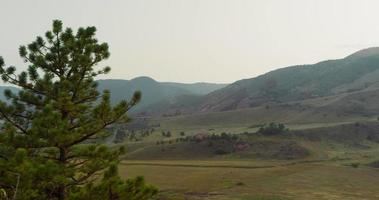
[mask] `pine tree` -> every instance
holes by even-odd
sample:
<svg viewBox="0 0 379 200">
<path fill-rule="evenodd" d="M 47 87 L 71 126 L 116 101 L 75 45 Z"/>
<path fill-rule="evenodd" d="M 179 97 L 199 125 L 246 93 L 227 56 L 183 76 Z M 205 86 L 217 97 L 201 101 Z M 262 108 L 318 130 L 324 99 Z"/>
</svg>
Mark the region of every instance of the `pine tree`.
<svg viewBox="0 0 379 200">
<path fill-rule="evenodd" d="M 70 28 L 63 30 L 62 21 L 55 20 L 51 31 L 46 32 L 45 37 L 37 37 L 35 41 L 28 45 L 19 47 L 19 54 L 28 65 L 27 70 L 20 73 L 16 73 L 16 68 L 12 66 L 7 67 L 0 56 L 0 74 L 3 81 L 18 87 L 20 91 L 16 94 L 7 89 L 5 92 L 8 102 L 0 102 L 0 116 L 3 122 L 0 137 L 0 190 L 9 196 L 14 195 L 17 183 L 17 199 L 75 199 L 81 195 L 93 195 L 97 190 L 106 188 L 114 192 L 108 196 L 103 194 L 102 199 L 148 199 L 156 194 L 156 189 L 144 183 L 143 179 L 139 178 L 123 182 L 116 174 L 116 167 L 120 155 L 124 152 L 124 148 L 113 149 L 101 144 L 101 138 L 107 135 L 105 128 L 113 123 L 128 122 L 127 111 L 140 100 L 141 94 L 137 91 L 130 101 L 122 101 L 113 107 L 110 103 L 110 91 L 98 92 L 95 78 L 110 71 L 109 67 L 99 68 L 98 64 L 103 60 L 108 58 L 110 54 L 106 43 L 99 43 L 95 37 L 96 27 L 79 28 L 76 33 Z M 104 171 L 107 172 L 101 182 L 97 181 Z"/>
</svg>

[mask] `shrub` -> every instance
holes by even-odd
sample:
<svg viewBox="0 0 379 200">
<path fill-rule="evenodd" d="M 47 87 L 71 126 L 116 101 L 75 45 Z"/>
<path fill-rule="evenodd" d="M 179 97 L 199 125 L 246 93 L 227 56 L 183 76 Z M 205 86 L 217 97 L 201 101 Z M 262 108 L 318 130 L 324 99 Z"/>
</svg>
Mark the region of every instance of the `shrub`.
<svg viewBox="0 0 379 200">
<path fill-rule="evenodd" d="M 242 182 L 237 182 L 236 185 L 239 186 L 243 186 L 246 185 Z"/>
<path fill-rule="evenodd" d="M 228 152 L 222 149 L 217 149 L 214 153 L 217 155 L 223 155 L 228 154 Z"/>
<path fill-rule="evenodd" d="M 258 133 L 265 135 L 276 135 L 284 133 L 288 131 L 288 127 L 287 129 L 284 124 L 278 123 L 273 123 L 273 122 L 268 125 L 264 125 L 259 128 Z"/>
<path fill-rule="evenodd" d="M 359 162 L 355 162 L 350 164 L 353 168 L 357 168 L 361 165 L 360 164 Z"/>
<path fill-rule="evenodd" d="M 166 133 L 166 137 L 171 137 L 172 135 L 170 131 L 167 131 Z"/>
</svg>

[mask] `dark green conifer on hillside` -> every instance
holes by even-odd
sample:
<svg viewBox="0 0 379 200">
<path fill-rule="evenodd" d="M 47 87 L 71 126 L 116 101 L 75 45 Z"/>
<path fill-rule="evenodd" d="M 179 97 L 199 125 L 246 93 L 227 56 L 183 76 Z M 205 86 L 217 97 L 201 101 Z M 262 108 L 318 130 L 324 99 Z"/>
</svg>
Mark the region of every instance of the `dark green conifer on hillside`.
<svg viewBox="0 0 379 200">
<path fill-rule="evenodd" d="M 27 70 L 20 73 L 16 73 L 16 68 L 12 66 L 6 67 L 0 56 L 0 74 L 4 82 L 20 87 L 21 91 L 17 95 L 8 90 L 4 93 L 9 101 L 0 103 L 0 116 L 2 120 L 0 138 L 0 187 L 2 194 L 10 198 L 17 194 L 17 199 L 149 199 L 156 194 L 156 188 L 145 184 L 142 177 L 123 181 L 117 176 L 117 163 L 120 155 L 124 152 L 124 148 L 112 149 L 97 142 L 107 134 L 105 128 L 111 124 L 128 121 L 127 111 L 140 100 L 141 94 L 137 91 L 131 100 L 119 102 L 115 107 L 110 105 L 110 94 L 107 90 L 99 94 L 94 78 L 99 75 L 109 73 L 110 67 L 98 69 L 98 63 L 109 57 L 108 45 L 104 43 L 99 43 L 95 37 L 96 27 L 79 28 L 76 33 L 70 28 L 63 29 L 61 21 L 55 20 L 51 31 L 46 32 L 45 37 L 37 37 L 35 41 L 28 45 L 19 47 L 19 54 L 28 65 Z"/>
</svg>

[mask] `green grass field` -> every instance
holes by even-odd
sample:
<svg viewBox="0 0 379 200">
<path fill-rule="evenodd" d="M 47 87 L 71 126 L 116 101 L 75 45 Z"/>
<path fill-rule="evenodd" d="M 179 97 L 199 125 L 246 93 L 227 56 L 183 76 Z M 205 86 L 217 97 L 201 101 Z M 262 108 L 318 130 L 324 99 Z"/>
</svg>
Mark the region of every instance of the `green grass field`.
<svg viewBox="0 0 379 200">
<path fill-rule="evenodd" d="M 128 142 L 129 152 L 120 165 L 120 171 L 123 178 L 143 175 L 149 183 L 156 185 L 160 190 L 159 199 L 166 200 L 172 199 L 195 200 L 229 200 L 233 199 L 252 200 L 302 200 L 306 199 L 313 200 L 332 200 L 379 199 L 379 169 L 371 167 L 368 164 L 379 160 L 379 143 L 367 139 L 369 135 L 376 135 L 379 131 L 379 124 L 376 119 L 371 119 L 356 124 L 356 121 L 346 122 L 314 123 L 309 124 L 303 123 L 287 125 L 291 131 L 291 135 L 277 136 L 270 137 L 255 135 L 248 136 L 240 135 L 240 140 L 248 141 L 251 145 L 248 151 L 230 153 L 225 155 L 216 155 L 212 152 L 217 148 L 228 146 L 224 142 L 216 143 L 210 148 L 206 142 L 176 143 L 156 145 L 155 140 L 169 140 L 181 137 L 180 132 L 185 131 L 186 135 L 193 135 L 199 132 L 203 132 L 219 134 L 223 132 L 238 134 L 245 132 L 255 132 L 258 127 L 239 126 L 212 128 L 191 126 L 179 128 L 168 123 L 163 123 L 150 135 L 137 142 Z M 287 144 L 292 144 L 305 148 L 310 152 L 306 156 L 290 157 L 271 156 L 283 151 Z M 169 130 L 173 133 L 169 139 L 161 136 L 161 130 L 165 131 Z"/>
<path fill-rule="evenodd" d="M 305 199 L 316 200 L 323 199 L 327 200 L 334 199 L 379 199 L 378 187 L 379 183 L 379 170 L 371 168 L 365 167 L 354 168 L 350 166 L 337 165 L 332 163 L 317 163 L 285 165 L 271 166 L 272 163 L 261 163 L 253 162 L 249 164 L 245 161 L 241 162 L 237 161 L 224 162 L 216 161 L 169 161 L 156 161 L 139 163 L 135 161 L 131 163 L 124 163 L 120 166 L 123 177 L 131 177 L 139 175 L 144 175 L 148 182 L 159 186 L 161 193 L 161 199 L 277 199 Z"/>
</svg>

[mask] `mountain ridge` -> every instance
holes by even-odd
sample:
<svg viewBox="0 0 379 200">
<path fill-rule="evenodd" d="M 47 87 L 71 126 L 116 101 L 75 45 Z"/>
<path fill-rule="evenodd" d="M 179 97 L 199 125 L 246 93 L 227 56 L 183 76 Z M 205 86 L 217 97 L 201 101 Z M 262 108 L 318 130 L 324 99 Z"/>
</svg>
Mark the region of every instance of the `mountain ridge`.
<svg viewBox="0 0 379 200">
<path fill-rule="evenodd" d="M 218 112 L 255 107 L 268 104 L 298 101 L 315 98 L 362 90 L 372 87 L 379 87 L 379 47 L 373 47 L 358 51 L 340 59 L 328 60 L 318 62 L 314 64 L 298 65 L 280 68 L 252 78 L 238 80 L 230 84 L 216 84 L 204 82 L 188 83 L 164 82 L 159 82 L 148 76 L 140 76 L 129 80 L 121 79 L 103 79 L 97 80 L 99 92 L 105 89 L 111 90 L 111 102 L 115 103 L 121 100 L 127 100 L 131 98 L 134 92 L 138 90 L 142 92 L 142 100 L 132 112 L 148 115 L 164 115 L 168 116 L 186 114 L 208 112 Z M 9 86 L 3 86 L 2 89 Z"/>
<path fill-rule="evenodd" d="M 141 76 L 129 80 L 117 79 L 106 79 L 96 80 L 99 84 L 98 88 L 100 92 L 101 90 L 107 89 L 111 91 L 111 102 L 114 103 L 124 99 L 130 99 L 135 91 L 142 91 L 142 99 L 140 103 L 134 108 L 133 112 L 143 112 L 145 108 L 159 102 L 168 102 L 173 99 L 180 96 L 185 95 L 201 96 L 213 91 L 221 88 L 226 86 L 226 84 L 200 83 L 187 83 L 165 82 L 159 82 L 150 77 L 145 76 Z"/>
<path fill-rule="evenodd" d="M 166 106 L 166 113 L 184 113 L 188 114 L 200 112 L 216 112 L 247 108 L 258 106 L 265 104 L 286 102 L 328 96 L 346 92 L 350 92 L 365 89 L 379 82 L 379 76 L 375 76 L 370 74 L 379 74 L 379 46 L 358 51 L 340 59 L 322 61 L 314 64 L 300 65 L 291 66 L 277 69 L 253 78 L 239 80 L 226 86 L 226 87 L 213 91 L 191 104 L 179 106 L 175 105 Z"/>
<path fill-rule="evenodd" d="M 160 82 L 157 81 L 150 77 L 144 76 L 140 76 L 129 80 L 123 79 L 104 79 L 96 80 L 98 83 L 98 90 L 101 91 L 106 90 L 110 90 L 111 94 L 111 103 L 114 104 L 122 100 L 129 100 L 132 96 L 135 91 L 142 91 L 142 98 L 140 103 L 135 106 L 132 110 L 132 112 L 143 111 L 145 107 L 150 106 L 155 103 L 161 102 L 168 102 L 177 97 L 182 96 L 190 95 L 195 96 L 201 96 L 220 88 L 226 86 L 226 84 L 216 84 L 203 82 L 193 83 Z M 19 91 L 19 88 L 10 86 L 0 86 L 0 100 L 7 101 L 4 95 L 4 91 L 7 89 L 11 89 L 14 93 L 15 92 Z"/>
</svg>

